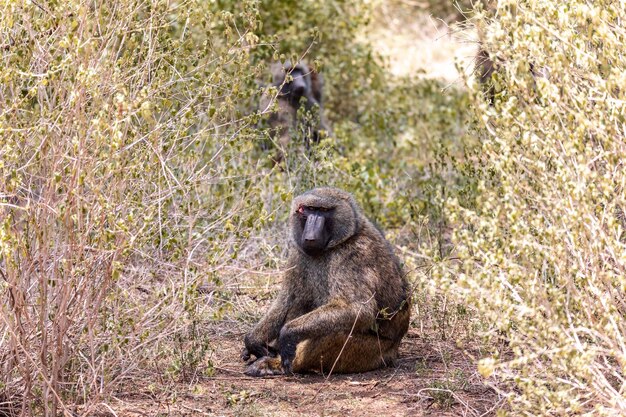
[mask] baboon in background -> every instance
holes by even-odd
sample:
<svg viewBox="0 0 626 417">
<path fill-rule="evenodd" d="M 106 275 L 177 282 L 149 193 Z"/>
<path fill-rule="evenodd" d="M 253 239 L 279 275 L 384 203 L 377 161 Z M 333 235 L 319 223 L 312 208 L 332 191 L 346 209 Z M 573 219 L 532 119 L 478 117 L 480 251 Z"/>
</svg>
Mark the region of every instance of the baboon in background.
<svg viewBox="0 0 626 417">
<path fill-rule="evenodd" d="M 323 81 L 321 75 L 312 70 L 302 61 L 293 66 L 288 60 L 284 65 L 280 63 L 274 63 L 271 67 L 273 80 L 271 84 L 278 89 L 277 103 L 278 109 L 270 114 L 269 121 L 272 137 L 280 148 L 285 149 L 290 141 L 295 128 L 303 131 L 304 140 L 307 146 L 312 142 L 318 142 L 324 133 L 328 135 L 329 131 L 323 117 L 322 98 Z M 264 93 L 260 103 L 260 109 L 263 111 L 271 106 L 274 96 Z M 298 111 L 302 107 L 311 114 L 299 122 L 298 118 Z M 280 160 L 283 156 L 281 151 L 276 159 Z"/>
<path fill-rule="evenodd" d="M 480 84 L 483 86 L 483 90 L 487 97 L 489 102 L 492 103 L 495 95 L 495 87 L 491 81 L 491 77 L 495 69 L 495 65 L 493 61 L 489 58 L 489 55 L 484 49 L 480 48 L 476 56 L 476 63 L 475 70 L 478 74 Z"/>
<path fill-rule="evenodd" d="M 247 361 L 253 356 L 257 359 L 248 365 L 246 375 L 261 376 L 295 372 L 335 372 L 342 373 L 363 372 L 392 364 L 397 355 L 400 342 L 408 329 L 410 314 L 410 294 L 398 260 L 382 232 L 365 217 L 352 195 L 339 189 L 325 187 L 313 189 L 295 198 L 291 207 L 290 226 L 293 246 L 280 292 L 265 316 L 245 337 L 242 358 Z"/>
<path fill-rule="evenodd" d="M 505 65 L 505 62 L 491 59 L 488 52 L 484 49 L 480 47 L 476 56 L 475 67 L 474 71 L 478 74 L 478 78 L 485 96 L 490 104 L 493 104 L 497 93 L 496 88 L 492 79 L 494 72 L 501 70 L 502 66 Z M 528 69 L 534 80 L 541 78 L 550 79 L 550 73 L 548 69 L 543 67 L 538 67 L 531 62 L 529 65 Z"/>
</svg>

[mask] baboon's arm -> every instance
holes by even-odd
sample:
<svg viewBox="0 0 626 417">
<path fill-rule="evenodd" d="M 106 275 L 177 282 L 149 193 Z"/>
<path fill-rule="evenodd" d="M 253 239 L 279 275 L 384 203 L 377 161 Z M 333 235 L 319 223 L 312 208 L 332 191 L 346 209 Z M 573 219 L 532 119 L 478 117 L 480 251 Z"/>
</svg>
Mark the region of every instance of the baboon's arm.
<svg viewBox="0 0 626 417">
<path fill-rule="evenodd" d="M 280 332 L 279 341 L 280 354 L 285 372 L 289 373 L 292 361 L 295 356 L 297 344 L 303 340 L 320 338 L 332 334 L 343 333 L 347 335 L 351 332 L 355 334 L 363 333 L 374 326 L 376 306 L 373 298 L 359 302 L 348 302 L 341 300 L 336 300 L 322 306 L 285 324 Z"/>
<path fill-rule="evenodd" d="M 368 330 L 375 322 L 375 303 L 372 299 L 361 302 L 349 303 L 342 300 L 336 300 L 324 305 L 285 324 L 281 333 L 289 333 L 301 340 L 325 336 L 331 333 L 336 333 L 349 332 L 354 329 L 354 332 L 363 332 Z"/>
<path fill-rule="evenodd" d="M 245 348 L 242 354 L 243 359 L 247 360 L 251 354 L 258 358 L 270 355 L 268 348 L 271 342 L 278 338 L 280 330 L 284 324 L 289 308 L 288 300 L 289 294 L 285 289 L 281 289 L 277 297 L 272 304 L 269 310 L 256 326 L 245 336 L 244 340 Z"/>
</svg>

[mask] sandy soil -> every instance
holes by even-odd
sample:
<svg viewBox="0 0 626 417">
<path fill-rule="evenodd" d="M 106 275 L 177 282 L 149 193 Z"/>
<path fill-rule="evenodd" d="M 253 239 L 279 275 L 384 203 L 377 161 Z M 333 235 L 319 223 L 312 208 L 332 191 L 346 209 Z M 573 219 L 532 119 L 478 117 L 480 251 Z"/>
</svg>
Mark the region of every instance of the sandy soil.
<svg viewBox="0 0 626 417">
<path fill-rule="evenodd" d="M 323 376 L 315 375 L 280 376 L 265 378 L 254 378 L 243 375 L 244 365 L 239 359 L 242 335 L 237 334 L 215 335 L 215 346 L 219 346 L 213 358 L 215 374 L 191 384 L 174 384 L 159 392 L 150 389 L 150 384 L 118 393 L 117 399 L 101 409 L 103 416 L 295 416 L 491 416 L 502 404 L 502 398 L 477 374 L 468 354 L 449 343 L 428 341 L 420 337 L 415 330 L 411 330 L 403 342 L 399 359 L 395 366 L 361 374 Z"/>
</svg>

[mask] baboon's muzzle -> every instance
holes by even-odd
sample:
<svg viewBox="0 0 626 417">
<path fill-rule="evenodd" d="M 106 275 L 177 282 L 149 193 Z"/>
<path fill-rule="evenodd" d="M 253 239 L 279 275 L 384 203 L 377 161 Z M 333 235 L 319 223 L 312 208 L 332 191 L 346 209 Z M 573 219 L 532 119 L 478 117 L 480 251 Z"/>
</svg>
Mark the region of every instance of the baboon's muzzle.
<svg viewBox="0 0 626 417">
<path fill-rule="evenodd" d="M 307 217 L 302 236 L 302 247 L 305 252 L 312 255 L 318 254 L 323 251 L 327 243 L 327 235 L 325 227 L 325 217 L 317 214 L 309 214 Z"/>
<path fill-rule="evenodd" d="M 295 99 L 298 99 L 304 95 L 306 91 L 306 84 L 303 78 L 301 77 L 299 78 L 295 78 L 292 82 L 291 88 L 292 94 Z"/>
</svg>

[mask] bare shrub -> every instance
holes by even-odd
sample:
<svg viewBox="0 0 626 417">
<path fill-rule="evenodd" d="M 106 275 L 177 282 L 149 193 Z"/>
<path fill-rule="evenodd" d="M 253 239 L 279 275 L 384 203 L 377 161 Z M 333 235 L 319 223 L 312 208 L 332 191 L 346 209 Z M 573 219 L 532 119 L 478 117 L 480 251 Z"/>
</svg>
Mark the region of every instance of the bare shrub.
<svg viewBox="0 0 626 417">
<path fill-rule="evenodd" d="M 245 238 L 243 224 L 260 224 L 267 215 L 245 208 L 250 195 L 259 195 L 260 174 L 254 174 L 255 163 L 250 154 L 255 116 L 245 116 L 240 110 L 255 92 L 258 72 L 248 57 L 257 37 L 251 33 L 258 22 L 251 2 L 243 3 L 239 14 L 217 14 L 199 2 L 108 1 L 96 3 L 62 2 L 53 8 L 45 3 L 11 3 L 1 12 L 0 127 L 0 288 L 3 296 L 0 311 L 1 390 L 19 395 L 19 408 L 31 415 L 69 414 L 68 404 L 84 402 L 83 412 L 89 414 L 90 408 L 149 362 L 157 365 L 165 358 L 152 348 L 183 331 L 200 308 L 194 288 L 220 267 L 221 259 L 230 259 Z M 208 32 L 212 45 L 204 44 Z"/>
</svg>

